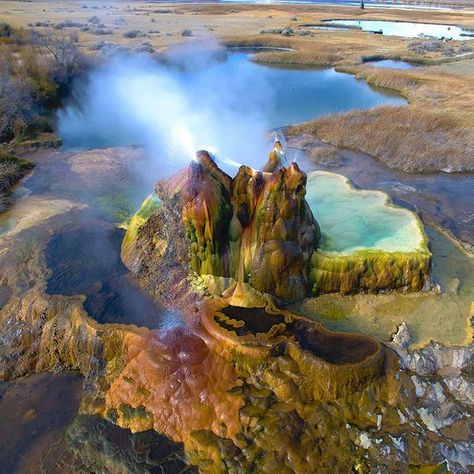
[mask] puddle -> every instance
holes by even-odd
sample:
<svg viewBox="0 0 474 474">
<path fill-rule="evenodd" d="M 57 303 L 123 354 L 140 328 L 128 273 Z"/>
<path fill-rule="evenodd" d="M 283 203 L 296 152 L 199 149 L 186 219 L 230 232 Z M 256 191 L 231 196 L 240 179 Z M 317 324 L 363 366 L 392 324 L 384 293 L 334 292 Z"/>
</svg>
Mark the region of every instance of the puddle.
<svg viewBox="0 0 474 474">
<path fill-rule="evenodd" d="M 186 464 L 182 444 L 174 442 L 152 430 L 134 434 L 98 416 L 78 415 L 79 405 L 82 387 L 82 377 L 73 373 L 62 373 L 58 374 L 40 373 L 11 382 L 0 382 L 0 472 L 12 474 L 36 474 L 40 472 L 51 474 L 95 472 L 111 472 L 188 474 L 197 472 L 197 469 Z"/>
<path fill-rule="evenodd" d="M 43 373 L 20 379 L 13 382 L 0 382 L 0 471 L 4 473 L 36 473 L 41 458 L 53 445 L 63 439 L 68 426 L 77 414 L 82 384 L 82 379 L 79 375 L 70 373 L 52 374 Z"/>
<path fill-rule="evenodd" d="M 237 327 L 228 325 L 223 321 L 216 319 L 218 323 L 224 326 L 227 330 L 236 332 L 238 336 L 242 336 L 249 334 L 268 333 L 273 326 L 284 322 L 284 316 L 277 314 L 270 314 L 265 311 L 265 308 L 250 308 L 234 306 L 227 306 L 219 311 L 224 314 L 229 318 L 244 322 L 243 327 Z"/>
<path fill-rule="evenodd" d="M 404 70 L 411 69 L 415 67 L 414 65 L 404 61 L 387 59 L 382 59 L 380 60 L 367 61 L 363 64 L 369 65 L 375 68 L 392 69 L 397 69 Z"/>
<path fill-rule="evenodd" d="M 280 314 L 268 314 L 264 308 L 249 308 L 233 306 L 227 306 L 219 311 L 228 317 L 245 324 L 229 324 L 216 317 L 215 321 L 220 324 L 226 329 L 234 332 L 239 336 L 244 336 L 248 334 L 257 334 L 268 333 L 274 325 L 286 324 L 279 332 L 289 337 L 294 336 L 303 350 L 310 352 L 332 364 L 360 363 L 377 352 L 379 348 L 376 342 L 364 336 L 351 334 L 332 333 L 320 327 L 316 327 L 304 321 L 296 320 L 285 323 L 285 317 Z"/>
<path fill-rule="evenodd" d="M 292 324 L 292 329 L 301 348 L 308 351 L 325 360 L 333 364 L 360 363 L 376 353 L 379 349 L 378 345 L 372 340 L 364 336 L 333 333 L 312 327 L 305 322 L 297 321 Z"/>
</svg>

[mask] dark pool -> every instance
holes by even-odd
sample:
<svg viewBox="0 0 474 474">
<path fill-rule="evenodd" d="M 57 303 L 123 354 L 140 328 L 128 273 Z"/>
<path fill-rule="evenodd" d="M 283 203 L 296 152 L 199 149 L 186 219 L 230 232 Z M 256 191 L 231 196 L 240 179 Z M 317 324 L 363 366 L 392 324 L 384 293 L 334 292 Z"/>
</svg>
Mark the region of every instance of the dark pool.
<svg viewBox="0 0 474 474">
<path fill-rule="evenodd" d="M 360 335 L 331 332 L 321 329 L 321 330 L 303 321 L 294 321 L 290 327 L 302 349 L 311 352 L 317 356 L 333 364 L 359 363 L 374 355 L 379 349 L 377 343 L 368 337 Z"/>
<path fill-rule="evenodd" d="M 186 464 L 183 445 L 172 441 L 152 430 L 139 433 L 132 433 L 98 416 L 82 415 L 78 414 L 83 380 L 80 375 L 73 373 L 40 373 L 11 382 L 0 382 L 0 472 L 7 474 L 36 474 L 40 472 L 55 474 L 79 472 L 117 472 L 187 474 L 197 472 L 197 469 Z M 109 464 L 109 470 L 103 471 L 106 458 Z"/>
<path fill-rule="evenodd" d="M 53 236 L 46 246 L 45 253 L 47 264 L 52 272 L 47 284 L 47 293 L 71 296 L 81 294 L 86 296 L 84 307 L 88 314 L 100 323 L 114 323 L 133 324 L 153 329 L 173 327 L 181 323 L 179 312 L 166 309 L 157 304 L 150 296 L 137 285 L 120 259 L 120 249 L 124 231 L 104 222 L 89 218 L 75 228 L 67 229 Z M 82 217 L 78 216 L 79 223 Z"/>
<path fill-rule="evenodd" d="M 284 316 L 280 314 L 270 314 L 263 308 L 249 308 L 234 306 L 228 306 L 219 311 L 221 312 L 230 318 L 242 321 L 245 323 L 243 327 L 238 328 L 228 325 L 222 321 L 217 321 L 226 329 L 230 331 L 235 331 L 239 336 L 243 336 L 247 334 L 268 333 L 273 326 L 284 322 Z"/>
<path fill-rule="evenodd" d="M 285 323 L 285 317 L 281 314 L 268 314 L 264 308 L 248 308 L 233 306 L 228 306 L 219 311 L 230 318 L 244 322 L 244 326 L 237 328 L 228 324 L 224 321 L 217 320 L 225 329 L 236 332 L 237 336 L 244 336 L 248 334 L 268 333 L 274 325 L 286 323 L 286 329 L 284 333 L 289 337 L 294 336 L 302 349 L 312 353 L 328 362 L 335 364 L 358 363 L 375 354 L 379 349 L 377 343 L 370 338 L 360 335 L 330 332 L 301 320 L 290 321 Z"/>
</svg>

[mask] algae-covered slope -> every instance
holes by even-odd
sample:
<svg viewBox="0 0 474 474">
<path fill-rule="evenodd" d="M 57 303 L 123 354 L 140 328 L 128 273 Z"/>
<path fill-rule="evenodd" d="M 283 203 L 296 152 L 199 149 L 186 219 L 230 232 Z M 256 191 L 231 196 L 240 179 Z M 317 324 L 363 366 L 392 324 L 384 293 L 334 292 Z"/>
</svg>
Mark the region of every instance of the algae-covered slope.
<svg viewBox="0 0 474 474">
<path fill-rule="evenodd" d="M 355 189 L 344 175 L 318 171 L 308 174 L 307 199 L 311 209 L 321 226 L 322 236 L 319 248 L 312 254 L 310 274 L 313 294 L 333 292 L 350 293 L 349 292 L 389 289 L 404 289 L 412 291 L 420 291 L 429 280 L 431 256 L 422 223 L 415 213 L 393 205 L 388 195 L 379 191 Z"/>
<path fill-rule="evenodd" d="M 135 252 L 134 245 L 136 241 L 137 235 L 141 227 L 146 224 L 152 214 L 161 207 L 161 203 L 157 195 L 153 192 L 145 199 L 140 208 L 131 219 L 127 227 L 127 231 L 122 244 L 121 255 L 122 253 L 122 259 L 129 261 L 128 256 Z"/>
</svg>

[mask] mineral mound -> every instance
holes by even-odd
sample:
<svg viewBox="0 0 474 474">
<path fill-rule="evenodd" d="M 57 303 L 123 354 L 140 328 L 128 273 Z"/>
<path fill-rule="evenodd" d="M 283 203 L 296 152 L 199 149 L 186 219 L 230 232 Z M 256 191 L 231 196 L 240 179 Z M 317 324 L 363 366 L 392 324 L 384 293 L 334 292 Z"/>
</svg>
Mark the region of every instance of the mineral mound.
<svg viewBox="0 0 474 474">
<path fill-rule="evenodd" d="M 368 249 L 349 256 L 330 257 L 317 249 L 321 234 L 320 227 L 306 199 L 307 176 L 294 162 L 284 167 L 285 158 L 281 146 L 277 141 L 263 170 L 259 171 L 243 165 L 233 179 L 222 171 L 208 152 L 200 151 L 189 167 L 171 178 L 157 182 L 154 194 L 148 198 L 129 226 L 122 248 L 122 260 L 148 290 L 162 298 L 159 288 L 162 282 L 167 288 L 174 279 L 178 285 L 190 276 L 196 277 L 212 294 L 228 296 L 233 293 L 243 293 L 254 290 L 274 296 L 279 301 L 295 301 L 310 295 L 331 292 L 348 293 L 386 289 L 403 289 L 409 291 L 420 291 L 429 279 L 431 255 L 427 247 L 416 253 L 390 253 Z"/>
</svg>

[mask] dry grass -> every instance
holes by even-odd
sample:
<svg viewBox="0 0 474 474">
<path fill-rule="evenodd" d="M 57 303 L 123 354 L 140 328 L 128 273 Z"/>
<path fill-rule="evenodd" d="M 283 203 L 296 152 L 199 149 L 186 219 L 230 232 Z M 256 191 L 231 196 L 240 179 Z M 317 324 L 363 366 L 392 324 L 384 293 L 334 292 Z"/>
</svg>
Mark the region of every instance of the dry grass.
<svg viewBox="0 0 474 474">
<path fill-rule="evenodd" d="M 9 195 L 11 190 L 26 173 L 32 168 L 32 164 L 24 160 L 19 159 L 11 155 L 0 148 L 0 212 L 4 212 L 7 208 L 10 202 Z"/>
<path fill-rule="evenodd" d="M 440 6 L 457 7 L 455 8 L 466 7 L 472 7 L 472 0 L 445 0 L 441 1 L 437 0 L 379 0 L 379 3 L 386 3 L 384 2 L 394 3 L 402 5 L 425 5 L 438 7 Z"/>
<path fill-rule="evenodd" d="M 408 99 L 410 104 L 429 111 L 440 112 L 459 128 L 474 128 L 474 89 L 472 85 L 472 76 L 474 72 L 474 61 L 466 60 L 464 69 L 459 67 L 459 63 L 450 63 L 441 68 L 437 67 L 422 67 L 409 70 L 401 70 L 379 69 L 368 66 L 358 66 L 341 69 L 342 71 L 354 74 L 359 78 L 363 78 L 373 86 L 395 90 Z"/>
<path fill-rule="evenodd" d="M 313 162 L 318 163 L 322 165 L 333 167 L 337 167 L 342 164 L 341 157 L 339 151 L 336 147 L 330 146 L 325 146 L 323 147 L 315 147 L 310 150 L 309 154 L 310 158 Z"/>
<path fill-rule="evenodd" d="M 375 68 L 369 66 L 363 69 L 347 68 L 338 68 L 337 71 L 355 74 L 359 78 L 363 78 L 370 84 L 376 87 L 391 89 L 397 91 L 406 97 L 414 96 L 415 89 L 419 88 L 423 80 L 421 76 L 414 70 L 403 70 Z"/>
<path fill-rule="evenodd" d="M 259 35 L 248 37 L 227 37 L 223 44 L 230 46 L 264 47 L 271 48 L 283 48 L 292 49 L 292 51 L 267 51 L 258 53 L 253 56 L 253 61 L 269 64 L 292 66 L 327 66 L 341 63 L 344 58 L 347 54 L 341 54 L 339 48 L 335 46 L 328 46 L 325 44 L 319 44 L 308 38 L 290 37 L 286 37 L 278 35 Z"/>
<path fill-rule="evenodd" d="M 335 145 L 365 152 L 380 159 L 390 167 L 410 172 L 431 172 L 444 169 L 453 171 L 474 170 L 474 128 L 460 125 L 456 119 L 439 112 L 434 112 L 418 107 L 393 107 L 387 106 L 367 111 L 356 111 L 346 114 L 329 116 L 291 128 L 290 134 L 304 133 L 313 135 Z"/>
<path fill-rule="evenodd" d="M 300 36 L 296 34 L 288 37 L 277 34 L 265 34 L 242 36 L 226 36 L 222 42 L 227 46 L 258 46 L 278 48 L 290 48 L 295 51 L 268 51 L 259 53 L 254 56 L 253 60 L 257 62 L 279 65 L 326 66 L 350 67 L 359 64 L 368 58 L 390 58 L 428 64 L 443 57 L 440 53 L 434 53 L 421 57 L 408 50 L 406 41 L 400 38 L 388 37 L 381 37 L 376 42 L 358 32 L 339 32 L 335 35 L 328 35 L 327 32 L 315 30 L 315 33 L 308 36 Z"/>
<path fill-rule="evenodd" d="M 91 25 L 91 17 L 98 16 L 111 35 L 103 37 L 76 28 L 81 48 L 91 54 L 97 54 L 95 46 L 100 39 L 136 50 L 145 42 L 158 52 L 179 43 L 189 43 L 212 37 L 225 44 L 289 48 L 293 51 L 269 51 L 256 54 L 253 60 L 277 65 L 334 66 L 365 79 L 374 86 L 389 88 L 399 92 L 409 100 L 410 107 L 397 109 L 387 108 L 365 112 L 355 112 L 343 116 L 327 117 L 299 128 L 315 133 L 331 143 L 369 152 L 392 166 L 413 170 L 431 170 L 451 167 L 455 169 L 472 168 L 472 132 L 474 125 L 474 94 L 469 69 L 458 65 L 467 61 L 454 62 L 450 65 L 418 68 L 410 71 L 398 71 L 377 69 L 361 64 L 364 58 L 376 57 L 416 61 L 428 64 L 447 59 L 442 51 L 429 52 L 423 56 L 417 55 L 408 48 L 409 39 L 369 34 L 359 31 L 336 31 L 310 30 L 309 36 L 300 34 L 312 24 L 318 24 L 327 19 L 340 18 L 376 19 L 455 24 L 474 29 L 474 8 L 451 11 L 378 9 L 370 7 L 363 11 L 357 8 L 302 4 L 298 5 L 204 4 L 158 4 L 145 1 L 139 3 L 107 2 L 95 9 L 82 7 L 83 3 L 71 0 L 59 3 L 40 0 L 26 3 L 14 0 L 0 0 L 0 20 L 19 26 L 49 20 L 54 26 L 66 20 Z M 279 34 L 261 34 L 261 31 L 279 31 L 290 28 L 294 31 L 290 37 Z M 124 38 L 124 33 L 133 30 L 141 31 L 140 38 Z M 191 29 L 193 37 L 180 36 L 183 29 Z M 460 2 L 465 0 L 445 0 Z"/>
<path fill-rule="evenodd" d="M 324 117 L 292 128 L 289 134 L 308 133 L 331 144 L 368 153 L 386 163 L 389 167 L 411 172 L 432 172 L 440 170 L 462 171 L 467 170 L 474 171 L 474 90 L 472 86 L 472 76 L 465 71 L 458 73 L 458 68 L 454 63 L 452 74 L 447 64 L 443 68 L 427 67 L 404 70 L 379 69 L 368 66 L 356 66 L 342 69 L 368 81 L 371 85 L 395 90 L 406 97 L 411 105 L 407 107 L 383 107 L 367 111 L 354 111 L 349 113 Z"/>
<path fill-rule="evenodd" d="M 48 23 L 53 27 L 63 24 L 88 26 L 89 30 L 79 27 L 65 27 L 65 31 L 76 33 L 84 50 L 90 52 L 98 42 L 103 41 L 137 49 L 145 42 L 157 51 L 177 43 L 187 43 L 200 39 L 215 38 L 219 41 L 231 37 L 252 38 L 257 39 L 261 31 L 291 27 L 296 34 L 308 24 L 318 24 L 325 19 L 338 18 L 362 18 L 419 21 L 458 24 L 468 27 L 474 27 L 474 13 L 466 10 L 447 12 L 423 11 L 421 19 L 420 11 L 367 8 L 364 12 L 357 8 L 302 4 L 298 5 L 215 4 L 158 4 L 145 1 L 137 2 L 112 1 L 95 3 L 79 2 L 72 0 L 62 2 L 37 0 L 30 2 L 11 0 L 0 0 L 0 19 L 18 27 Z M 406 41 L 400 38 L 378 37 L 358 31 L 338 32 L 314 30 L 314 35 L 301 45 L 300 56 L 294 54 L 288 55 L 284 61 L 272 54 L 267 55 L 267 61 L 297 64 L 318 64 L 323 63 L 352 64 L 360 62 L 361 55 L 385 54 L 391 56 L 410 55 L 406 48 Z M 96 24 L 90 21 L 95 16 L 104 26 L 104 30 L 108 32 L 106 36 L 96 36 Z M 135 30 L 141 33 L 137 38 L 124 38 L 124 34 Z M 192 31 L 192 37 L 184 37 L 180 34 L 185 29 Z M 273 35 L 278 42 L 279 35 Z M 332 50 L 337 50 L 336 56 Z"/>
</svg>

